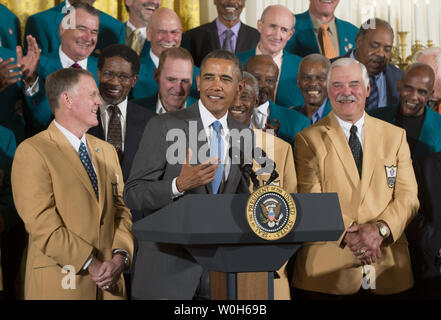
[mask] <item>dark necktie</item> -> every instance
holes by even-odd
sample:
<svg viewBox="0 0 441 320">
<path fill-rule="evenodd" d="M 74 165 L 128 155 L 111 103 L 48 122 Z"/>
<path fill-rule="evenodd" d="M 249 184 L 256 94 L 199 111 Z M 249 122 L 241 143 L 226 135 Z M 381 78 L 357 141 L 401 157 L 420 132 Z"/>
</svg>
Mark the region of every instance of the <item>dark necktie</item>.
<svg viewBox="0 0 441 320">
<path fill-rule="evenodd" d="M 228 51 L 233 52 L 232 41 L 231 41 L 234 34 L 234 33 L 232 30 L 228 29 L 224 32 L 225 38 L 225 39 L 223 43 L 222 49 Z"/>
<path fill-rule="evenodd" d="M 119 159 L 121 162 L 123 153 L 122 150 L 122 132 L 120 116 L 121 118 L 121 112 L 118 106 L 110 105 L 108 108 L 111 113 L 108 128 L 107 137 L 107 141 L 114 146 L 118 154 Z"/>
<path fill-rule="evenodd" d="M 371 110 L 377 108 L 378 108 L 379 100 L 379 94 L 377 84 L 375 78 L 375 76 L 371 76 L 369 77 L 370 87 L 370 94 L 368 98 L 366 100 L 366 110 Z"/>
<path fill-rule="evenodd" d="M 82 69 L 82 67 L 77 63 L 75 63 L 71 65 L 71 68 L 80 69 Z"/>
<path fill-rule="evenodd" d="M 349 145 L 355 161 L 359 174 L 359 175 L 361 179 L 362 171 L 362 165 L 363 153 L 361 144 L 359 139 L 357 136 L 357 127 L 354 125 L 351 126 L 350 131 Z"/>
<path fill-rule="evenodd" d="M 90 159 L 85 145 L 82 141 L 79 150 L 79 155 L 82 163 L 89 177 L 92 184 L 94 190 L 98 200 L 98 188 L 97 177 Z"/>
<path fill-rule="evenodd" d="M 222 181 L 223 175 L 223 162 L 222 164 L 223 158 L 223 143 L 220 131 L 223 125 L 218 121 L 212 123 L 213 131 L 210 142 L 210 157 L 217 157 L 221 160 L 217 169 L 215 177 L 212 183 L 213 194 L 217 194 L 220 185 Z"/>
</svg>

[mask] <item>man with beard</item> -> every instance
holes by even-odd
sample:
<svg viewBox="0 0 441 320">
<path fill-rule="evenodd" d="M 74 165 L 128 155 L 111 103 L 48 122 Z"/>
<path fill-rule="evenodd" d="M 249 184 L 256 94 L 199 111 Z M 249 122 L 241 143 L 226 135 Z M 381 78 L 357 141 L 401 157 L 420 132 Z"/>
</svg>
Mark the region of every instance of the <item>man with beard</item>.
<svg viewBox="0 0 441 320">
<path fill-rule="evenodd" d="M 245 24 L 240 21 L 240 16 L 247 0 L 214 0 L 218 13 L 218 17 L 212 22 L 197 27 L 186 32 L 190 42 L 189 50 L 194 58 L 195 65 L 199 67 L 202 60 L 208 53 L 217 49 L 225 49 L 237 54 L 246 51 L 250 50 L 256 46 L 259 40 L 259 32 L 255 29 Z"/>
<path fill-rule="evenodd" d="M 147 28 L 147 38 L 150 42 L 152 48 L 147 52 L 145 49 L 140 56 L 141 68 L 138 77 L 138 81 L 132 91 L 131 98 L 138 99 L 149 97 L 157 93 L 158 89 L 158 85 L 154 78 L 154 70 L 158 68 L 159 64 L 159 58 L 162 52 L 169 48 L 181 46 L 182 34 L 182 25 L 179 16 L 172 10 L 168 8 L 162 7 L 156 10 L 152 15 L 150 23 Z M 193 84 L 191 94 L 195 99 L 199 97 L 196 84 L 196 75 L 199 74 L 199 68 L 193 67 Z"/>
<path fill-rule="evenodd" d="M 276 90 L 275 103 L 285 107 L 297 106 L 303 103 L 303 98 L 297 85 L 297 81 L 296 77 L 301 59 L 301 58 L 286 51 L 285 47 L 288 41 L 294 33 L 294 26 L 295 20 L 291 11 L 283 5 L 269 5 L 263 12 L 261 18 L 258 22 L 258 28 L 260 35 L 260 40 L 256 47 L 248 51 L 238 54 L 238 56 L 244 65 L 251 57 L 262 54 L 270 56 L 276 64 L 279 70 L 279 76 L 276 85 Z"/>
<path fill-rule="evenodd" d="M 357 32 L 357 27 L 346 21 L 336 18 L 334 14 L 336 8 L 340 0 L 310 0 L 309 10 L 303 13 L 295 15 L 296 20 L 295 33 L 288 43 L 286 49 L 290 53 L 303 57 L 313 53 L 319 53 L 330 59 L 340 56 L 345 54 L 355 47 L 355 39 Z"/>
<path fill-rule="evenodd" d="M 313 124 L 320 120 L 322 118 L 328 115 L 331 110 L 330 102 L 327 96 L 326 80 L 330 65 L 329 60 L 320 54 L 311 54 L 302 59 L 297 77 L 298 85 L 305 101 L 303 105 L 295 107 L 295 109 L 308 117 Z"/>
<path fill-rule="evenodd" d="M 277 65 L 270 56 L 261 55 L 257 55 L 248 60 L 245 70 L 251 74 L 257 79 L 259 88 L 259 106 L 254 109 L 253 118 L 252 122 L 255 127 L 259 129 L 274 129 L 277 136 L 294 146 L 294 138 L 297 133 L 310 125 L 311 121 L 305 116 L 294 110 L 280 106 L 274 103 L 275 92 L 279 71 Z"/>
<path fill-rule="evenodd" d="M 428 48 L 418 52 L 415 56 L 415 61 L 418 62 L 425 63 L 432 67 L 435 74 L 434 92 L 433 92 L 432 96 L 429 100 L 429 107 L 436 112 L 441 113 L 441 48 L 437 47 L 435 48 Z"/>
<path fill-rule="evenodd" d="M 143 54 L 143 50 L 148 52 L 150 48 L 150 43 L 147 39 L 147 34 L 146 30 L 151 20 L 152 13 L 161 6 L 161 0 L 125 0 L 125 6 L 130 16 L 125 25 L 125 43 L 134 50 L 139 55 Z"/>
<path fill-rule="evenodd" d="M 57 50 L 45 55 L 41 56 L 37 71 L 33 73 L 25 83 L 28 120 L 27 125 L 31 134 L 38 132 L 47 128 L 53 117 L 53 114 L 48 101 L 44 84 L 47 77 L 52 73 L 63 68 L 71 68 L 84 69 L 90 71 L 96 78 L 97 72 L 97 59 L 91 56 L 96 46 L 99 27 L 99 17 L 100 13 L 98 10 L 86 3 L 76 2 L 71 6 L 72 10 L 70 10 L 63 19 L 59 26 L 59 35 L 61 39 L 61 44 Z M 75 21 L 76 25 L 72 26 L 66 21 Z"/>
<path fill-rule="evenodd" d="M 159 88 L 158 92 L 152 96 L 144 99 L 133 100 L 134 103 L 144 107 L 158 114 L 162 114 L 168 112 L 176 111 L 191 105 L 197 101 L 189 96 L 192 84 L 193 72 L 193 59 L 190 53 L 185 48 L 171 48 L 165 50 L 160 56 L 158 68 L 154 72 L 154 76 Z"/>
<path fill-rule="evenodd" d="M 394 33 L 392 28 L 389 23 L 376 17 L 375 19 L 370 19 L 363 23 L 360 28 L 356 38 L 356 48 L 345 55 L 345 57 L 353 58 L 364 64 L 369 74 L 370 88 L 370 94 L 366 102 L 366 110 L 369 111 L 378 108 L 394 105 L 399 103 L 399 93 L 397 89 L 397 83 L 402 77 L 402 71 L 390 63 L 394 37 Z"/>
<path fill-rule="evenodd" d="M 365 67 L 355 59 L 343 58 L 331 64 L 327 82 L 328 94 L 332 107 L 332 112 L 320 121 L 299 133 L 296 138 L 294 151 L 299 193 L 316 193 L 337 192 L 342 213 L 342 217 L 345 230 L 338 241 L 330 242 L 304 243 L 297 253 L 294 269 L 293 283 L 298 298 L 339 300 L 358 298 L 375 298 L 382 299 L 381 295 L 389 295 L 395 298 L 406 298 L 406 291 L 412 287 L 413 281 L 410 258 L 404 230 L 418 210 L 417 187 L 405 131 L 395 126 L 367 115 L 365 111 L 365 103 L 370 90 L 368 73 Z"/>
<path fill-rule="evenodd" d="M 58 5 L 50 9 L 33 15 L 28 18 L 25 29 L 25 35 L 31 35 L 35 37 L 43 55 L 58 50 L 61 42 L 61 39 L 58 33 L 59 27 L 64 16 L 73 4 L 78 3 L 86 3 L 92 7 L 96 0 L 65 0 Z M 96 51 L 93 55 L 98 56 L 101 50 L 111 44 L 118 43 L 124 43 L 124 27 L 123 23 L 109 15 L 98 10 L 99 14 L 99 22 L 98 41 L 96 45 Z"/>
<path fill-rule="evenodd" d="M 412 157 L 414 159 L 428 156 L 433 153 L 441 151 L 441 138 L 439 134 L 441 130 L 441 115 L 430 109 L 427 104 L 433 93 L 434 80 L 435 76 L 431 67 L 422 63 L 414 63 L 407 68 L 398 84 L 398 90 L 400 94 L 400 101 L 398 105 L 393 105 L 386 108 L 375 109 L 370 113 L 375 117 L 396 125 L 406 130 L 406 134 Z"/>
</svg>

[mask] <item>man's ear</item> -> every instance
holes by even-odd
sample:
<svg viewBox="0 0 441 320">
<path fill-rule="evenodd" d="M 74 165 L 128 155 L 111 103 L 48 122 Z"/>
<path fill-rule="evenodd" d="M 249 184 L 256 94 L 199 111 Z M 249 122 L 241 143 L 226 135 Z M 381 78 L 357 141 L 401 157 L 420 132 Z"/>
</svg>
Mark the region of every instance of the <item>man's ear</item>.
<svg viewBox="0 0 441 320">
<path fill-rule="evenodd" d="M 200 93 L 200 74 L 196 75 L 196 79 L 197 89 Z"/>
</svg>

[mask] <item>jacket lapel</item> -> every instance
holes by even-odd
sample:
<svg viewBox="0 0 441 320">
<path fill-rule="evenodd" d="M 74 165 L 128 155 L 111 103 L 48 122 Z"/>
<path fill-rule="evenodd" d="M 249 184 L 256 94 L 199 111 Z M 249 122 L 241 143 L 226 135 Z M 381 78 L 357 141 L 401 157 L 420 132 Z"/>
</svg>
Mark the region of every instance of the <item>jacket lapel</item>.
<svg viewBox="0 0 441 320">
<path fill-rule="evenodd" d="M 435 127 L 435 120 L 433 116 L 433 112 L 426 105 L 426 113 L 425 117 L 418 140 L 418 142 L 415 148 L 414 153 L 416 155 L 425 155 L 434 151 L 434 147 L 438 145 L 439 135 L 437 134 L 432 134 L 435 132 L 439 132 L 438 128 Z"/>
<path fill-rule="evenodd" d="M 214 20 L 210 25 L 208 30 L 207 31 L 207 38 L 210 39 L 211 43 L 211 47 L 215 49 L 213 50 L 220 49 L 221 49 L 221 46 L 218 35 L 218 30 L 216 24 L 216 20 Z"/>
<path fill-rule="evenodd" d="M 360 201 L 361 204 L 363 200 L 370 183 L 376 163 L 376 151 L 381 144 L 383 143 L 381 134 L 378 134 L 378 130 L 381 130 L 377 126 L 375 121 L 367 114 L 365 115 L 364 130 L 363 155 L 362 170 Z"/>
<path fill-rule="evenodd" d="M 96 140 L 90 138 L 90 136 L 86 135 L 86 138 L 88 146 L 89 152 L 91 156 L 96 172 L 98 183 L 99 205 L 99 210 L 100 216 L 103 211 L 105 201 L 103 201 L 105 197 L 106 183 L 111 183 L 111 181 L 106 181 L 105 177 L 107 176 L 106 169 L 106 164 L 105 159 L 104 150 L 97 145 Z M 123 182 L 123 176 L 118 178 Z M 89 179 L 90 186 L 91 184 Z M 95 196 L 95 193 L 92 194 Z"/>
<path fill-rule="evenodd" d="M 359 173 L 358 172 L 353 156 L 346 138 L 340 125 L 335 117 L 334 113 L 332 111 L 327 119 L 329 119 L 329 123 L 327 126 L 328 130 L 327 133 L 333 145 L 342 164 L 354 187 L 357 187 L 360 181 Z M 363 161 L 364 164 L 364 158 Z"/>
</svg>

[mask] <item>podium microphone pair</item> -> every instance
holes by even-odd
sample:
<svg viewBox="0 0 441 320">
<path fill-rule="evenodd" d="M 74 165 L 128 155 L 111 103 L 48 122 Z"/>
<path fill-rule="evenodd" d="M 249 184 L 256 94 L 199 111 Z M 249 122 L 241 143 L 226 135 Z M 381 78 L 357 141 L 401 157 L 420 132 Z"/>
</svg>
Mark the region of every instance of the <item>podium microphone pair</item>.
<svg viewBox="0 0 441 320">
<path fill-rule="evenodd" d="M 271 184 L 271 183 L 280 176 L 276 170 L 276 165 L 274 161 L 268 157 L 264 150 L 256 146 L 253 150 L 251 159 L 245 157 L 243 151 L 235 147 L 230 147 L 229 152 L 230 158 L 232 161 L 232 163 L 239 164 L 242 172 L 245 177 L 251 179 L 253 186 L 253 190 L 257 190 L 260 186 L 257 176 L 265 173 L 270 173 L 270 176 L 268 180 L 264 185 L 266 186 Z M 253 169 L 252 159 L 253 159 L 262 167 L 256 173 Z"/>
</svg>

